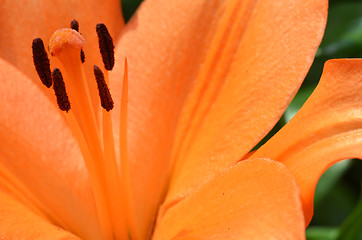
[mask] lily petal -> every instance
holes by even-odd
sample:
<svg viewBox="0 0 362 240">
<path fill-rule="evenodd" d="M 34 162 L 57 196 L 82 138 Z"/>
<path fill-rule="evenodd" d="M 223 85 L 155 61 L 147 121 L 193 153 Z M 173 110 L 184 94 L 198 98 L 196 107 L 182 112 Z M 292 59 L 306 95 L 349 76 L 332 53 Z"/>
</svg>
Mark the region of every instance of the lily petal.
<svg viewBox="0 0 362 240">
<path fill-rule="evenodd" d="M 350 158 L 362 158 L 362 60 L 349 59 L 342 59 L 327 61 L 319 84 L 311 96 L 294 118 L 251 157 L 268 157 L 279 161 L 286 165 L 295 176 L 300 187 L 304 211 L 307 225 L 310 221 L 313 214 L 313 201 L 316 184 L 325 170 L 338 161 Z"/>
<path fill-rule="evenodd" d="M 171 199 L 187 194 L 209 179 L 217 172 L 241 158 L 269 131 L 281 116 L 302 82 L 313 60 L 314 55 L 321 40 L 326 21 L 327 1 L 302 0 L 296 1 L 253 0 L 245 1 L 224 1 L 220 0 L 194 1 L 177 0 L 167 2 L 160 0 L 151 0 L 143 3 L 129 24 L 117 45 L 116 58 L 121 59 L 127 56 L 129 67 L 130 94 L 129 103 L 129 134 L 134 186 L 139 218 L 148 220 L 152 216 L 162 188 L 162 183 L 168 175 L 173 163 L 178 160 L 171 188 L 172 194 Z M 121 79 L 116 79 L 124 71 L 120 66 L 111 77 L 114 82 L 112 89 L 119 89 Z M 143 199 L 155 199 L 147 202 L 146 206 Z M 278 89 L 278 94 L 269 94 Z"/>
<path fill-rule="evenodd" d="M 157 224 L 154 239 L 305 239 L 304 230 L 304 221 L 299 194 L 298 186 L 293 176 L 283 164 L 267 159 L 253 159 L 239 162 L 230 167 L 174 206 L 162 214 L 162 208 Z"/>
<path fill-rule="evenodd" d="M 16 188 L 27 188 L 28 192 L 32 193 L 46 216 L 54 222 L 79 235 L 97 239 L 100 229 L 89 179 L 77 143 L 60 112 L 30 80 L 10 64 L 0 58 L 0 77 L 1 81 L 0 94 L 0 121 L 0 169 L 1 181 L 7 181 Z M 86 228 L 88 233 L 83 233 Z"/>
<path fill-rule="evenodd" d="M 124 24 L 119 0 L 109 0 L 105 1 L 97 0 L 89 0 L 85 1 L 73 0 L 37 0 L 33 1 L 21 0 L 5 0 L 1 2 L 0 11 L 0 21 L 2 24 L 2 29 L 0 33 L 0 57 L 11 63 L 28 77 L 33 80 L 36 85 L 40 86 L 41 84 L 35 70 L 32 59 L 31 43 L 34 38 L 42 38 L 46 46 L 55 30 L 62 28 L 69 27 L 70 22 L 74 19 L 78 20 L 80 25 L 80 31 L 87 41 L 84 47 L 86 58 L 85 64 L 87 69 L 92 69 L 94 64 L 102 66 L 99 51 L 95 50 L 98 46 L 97 37 L 95 27 L 97 23 L 102 22 L 107 25 L 113 37 L 117 38 Z M 91 71 L 86 71 L 87 76 L 90 80 L 92 96 L 97 96 L 95 81 Z M 51 62 L 53 67 L 59 67 L 59 63 L 52 57 Z M 52 99 L 48 91 L 44 91 L 47 96 Z M 94 103 L 97 103 L 95 98 Z"/>
<path fill-rule="evenodd" d="M 223 168 L 240 159 L 270 130 L 280 117 L 299 87 L 309 68 L 322 37 L 326 21 L 327 1 L 302 0 L 294 1 L 255 0 L 243 1 L 234 0 L 230 1 L 215 0 L 195 1 L 178 0 L 166 2 L 161 0 L 151 0 L 143 3 L 129 24 L 117 45 L 116 57 L 123 60 L 126 55 L 129 63 L 130 96 L 129 101 L 129 129 L 131 165 L 138 214 L 141 221 L 149 222 L 155 211 L 164 180 L 169 174 L 173 164 L 177 163 L 169 197 L 170 201 L 188 194 Z M 123 67 L 118 67 L 112 77 L 114 91 L 119 89 Z M 144 199 L 155 199 L 144 204 Z M 273 94 L 276 88 L 279 94 Z"/>
<path fill-rule="evenodd" d="M 0 191 L 0 239 L 20 239 L 25 240 L 30 239 L 47 240 L 45 239 L 64 240 L 75 240 L 79 239 L 79 238 L 44 220 L 30 211 L 24 206 L 17 202 L 13 199 Z"/>
<path fill-rule="evenodd" d="M 221 52 L 216 52 L 212 62 L 208 57 L 204 64 L 210 64 L 210 72 L 204 73 L 202 69 L 195 85 L 185 104 L 176 137 L 176 151 L 177 163 L 167 199 L 175 199 L 186 195 L 223 168 L 239 160 L 253 148 L 267 133 L 276 123 L 283 113 L 298 89 L 310 66 L 322 37 L 326 21 L 327 7 L 327 1 L 281 1 L 265 0 L 263 1 L 252 1 L 248 4 L 234 7 L 228 23 L 229 33 Z M 215 46 L 211 45 L 211 53 Z M 181 148 L 177 148 L 179 142 Z"/>
</svg>

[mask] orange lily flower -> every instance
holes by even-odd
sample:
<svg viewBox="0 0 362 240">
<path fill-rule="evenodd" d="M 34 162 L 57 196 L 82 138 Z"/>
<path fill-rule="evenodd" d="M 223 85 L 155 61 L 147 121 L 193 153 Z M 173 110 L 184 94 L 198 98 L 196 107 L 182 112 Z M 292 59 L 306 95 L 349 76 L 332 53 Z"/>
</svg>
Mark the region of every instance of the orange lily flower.
<svg viewBox="0 0 362 240">
<path fill-rule="evenodd" d="M 323 172 L 335 162 L 347 158 L 362 158 L 362 134 L 362 62 L 358 60 L 332 60 L 327 62 L 319 86 L 294 119 L 256 152 L 249 152 L 270 130 L 282 115 L 307 73 L 323 35 L 328 7 L 328 1 L 302 0 L 289 1 L 261 0 L 228 0 L 180 1 L 146 0 L 126 26 L 122 19 L 119 0 L 100 1 L 40 0 L 29 5 L 28 1 L 5 0 L 0 10 L 3 26 L 0 39 L 0 111 L 0 239 L 260 239 L 305 239 L 304 231 L 312 216 L 315 185 Z M 61 38 L 71 43 L 58 58 L 50 58 L 52 67 L 59 67 L 64 77 L 71 107 L 68 112 L 59 111 L 54 93 L 42 85 L 33 65 L 30 42 L 39 36 L 47 45 L 55 30 L 67 27 L 73 18 L 79 21 L 81 35 L 72 30 L 63 30 L 71 34 Z M 105 23 L 115 40 L 115 69 L 105 74 L 114 102 L 114 109 L 109 112 L 101 109 L 92 65 L 103 66 L 97 46 L 97 37 L 94 27 L 99 22 Z M 84 49 L 86 60 L 82 65 L 79 58 L 80 48 Z M 130 65 L 122 64 L 126 56 Z"/>
</svg>

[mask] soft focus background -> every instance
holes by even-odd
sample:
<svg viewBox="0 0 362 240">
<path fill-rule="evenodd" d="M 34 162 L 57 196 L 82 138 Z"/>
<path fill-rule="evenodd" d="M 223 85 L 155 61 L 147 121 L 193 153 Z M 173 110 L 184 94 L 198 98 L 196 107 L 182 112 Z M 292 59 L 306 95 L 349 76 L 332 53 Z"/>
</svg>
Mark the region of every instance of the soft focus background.
<svg viewBox="0 0 362 240">
<path fill-rule="evenodd" d="M 323 175 L 318 184 L 315 197 L 315 212 L 314 217 L 306 232 L 308 240 L 330 240 L 334 239 L 353 240 L 362 240 L 362 199 L 361 195 L 362 177 L 362 161 L 354 159 L 343 161 L 333 166 Z M 268 139 L 286 123 L 296 112 L 300 108 L 311 93 L 317 84 L 321 74 L 324 62 L 329 59 L 334 58 L 362 58 L 362 0 L 330 0 L 330 6 L 327 26 L 324 38 L 318 51 L 313 65 L 300 90 L 282 118 L 271 132 L 264 140 Z M 143 0 L 122 0 L 124 15 L 127 21 Z"/>
</svg>

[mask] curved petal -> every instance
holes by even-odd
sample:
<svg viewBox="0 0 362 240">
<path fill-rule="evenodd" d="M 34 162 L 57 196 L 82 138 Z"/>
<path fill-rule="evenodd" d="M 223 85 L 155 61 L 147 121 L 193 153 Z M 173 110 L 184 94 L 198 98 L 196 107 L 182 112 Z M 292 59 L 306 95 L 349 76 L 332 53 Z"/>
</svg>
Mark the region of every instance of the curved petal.
<svg viewBox="0 0 362 240">
<path fill-rule="evenodd" d="M 316 184 L 325 170 L 338 161 L 349 158 L 362 158 L 362 60 L 353 60 L 342 59 L 338 60 L 330 60 L 325 65 L 322 77 L 319 84 L 314 92 L 294 118 L 251 157 L 268 157 L 279 161 L 285 164 L 295 176 L 300 187 L 304 211 L 307 224 L 311 220 L 313 212 L 313 201 Z"/>
<path fill-rule="evenodd" d="M 163 213 L 161 212 L 156 226 L 154 239 L 305 239 L 304 230 L 304 219 L 300 202 L 298 186 L 293 176 L 283 164 L 267 159 L 252 159 L 239 162 L 232 166 L 191 194 L 180 202 Z"/>
<path fill-rule="evenodd" d="M 14 239 L 29 240 L 33 239 L 42 240 L 50 239 L 59 240 L 75 240 L 79 239 L 79 238 L 46 221 L 33 213 L 28 209 L 24 206 L 17 202 L 13 199 L 0 191 L 0 239 Z"/>
<path fill-rule="evenodd" d="M 241 158 L 271 129 L 283 112 L 298 88 L 313 60 L 314 55 L 322 37 L 326 19 L 327 1 L 302 0 L 296 1 L 253 0 L 245 1 L 236 0 L 228 1 L 219 0 L 195 1 L 190 0 L 174 1 L 151 0 L 143 3 L 138 12 L 126 27 L 125 31 L 117 45 L 117 60 L 123 60 L 126 55 L 129 63 L 130 96 L 129 101 L 130 153 L 133 160 L 133 180 L 135 187 L 135 194 L 140 218 L 151 218 L 157 204 L 150 202 L 151 206 L 144 206 L 144 198 L 157 200 L 163 180 L 169 172 L 171 158 L 173 162 L 179 161 L 175 171 L 176 175 L 172 184 L 173 198 L 187 193 L 211 177 L 216 172 Z M 112 77 L 114 84 L 112 88 L 113 92 L 119 91 L 119 83 L 123 68 L 119 66 Z"/>
<path fill-rule="evenodd" d="M 1 182 L 6 181 L 17 189 L 27 189 L 25 196 L 31 193 L 37 202 L 41 204 L 41 210 L 51 219 L 65 228 L 82 236 L 92 236 L 96 239 L 100 231 L 92 191 L 87 173 L 77 144 L 64 119 L 58 110 L 27 77 L 19 72 L 10 64 L 0 59 L 0 77 L 1 81 L 0 94 L 0 121 L 0 168 Z"/>
<path fill-rule="evenodd" d="M 2 22 L 2 30 L 0 33 L 0 57 L 11 63 L 32 80 L 39 86 L 41 85 L 33 65 L 31 48 L 32 40 L 38 37 L 42 38 L 46 46 L 55 30 L 69 26 L 70 22 L 74 19 L 78 20 L 80 24 L 80 31 L 86 40 L 85 49 L 86 60 L 85 64 L 89 71 L 86 71 L 92 85 L 91 89 L 95 91 L 93 95 L 97 96 L 94 78 L 91 70 L 94 63 L 102 67 L 98 46 L 97 37 L 95 30 L 96 23 L 102 22 L 107 25 L 113 37 L 117 37 L 122 29 L 124 24 L 119 0 L 106 0 L 108 1 L 94 0 L 81 1 L 77 0 L 36 0 L 32 1 L 22 0 L 3 0 L 0 6 L 0 22 Z M 51 62 L 53 66 L 58 65 L 52 57 Z M 51 100 L 52 98 L 48 95 Z"/>
<path fill-rule="evenodd" d="M 236 11 L 234 22 L 246 23 L 240 31 L 232 29 L 222 53 L 217 53 L 215 57 L 217 66 L 210 62 L 212 71 L 204 79 L 206 83 L 200 84 L 199 79 L 184 108 L 178 131 L 177 139 L 181 145 L 179 152 L 168 199 L 176 198 L 184 196 L 221 169 L 240 159 L 252 149 L 267 133 L 275 124 L 283 113 L 302 82 L 313 60 L 316 51 L 322 37 L 326 19 L 327 7 L 327 1 L 281 1 L 265 0 L 263 1 L 249 1 L 255 4 L 253 9 L 246 11 L 242 16 L 250 14 L 249 18 L 238 19 L 239 7 Z M 250 3 L 246 8 L 253 7 Z"/>
</svg>

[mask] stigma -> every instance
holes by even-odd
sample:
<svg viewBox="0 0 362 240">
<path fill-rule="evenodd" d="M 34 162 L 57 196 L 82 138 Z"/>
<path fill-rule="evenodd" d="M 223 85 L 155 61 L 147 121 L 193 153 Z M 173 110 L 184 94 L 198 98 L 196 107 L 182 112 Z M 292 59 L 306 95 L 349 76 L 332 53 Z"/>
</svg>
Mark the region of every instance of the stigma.
<svg viewBox="0 0 362 240">
<path fill-rule="evenodd" d="M 70 28 L 64 28 L 54 32 L 49 42 L 49 50 L 51 55 L 54 56 L 59 56 L 62 52 L 66 52 L 70 50 L 80 51 L 83 48 L 85 40 L 79 32 Z"/>
</svg>

